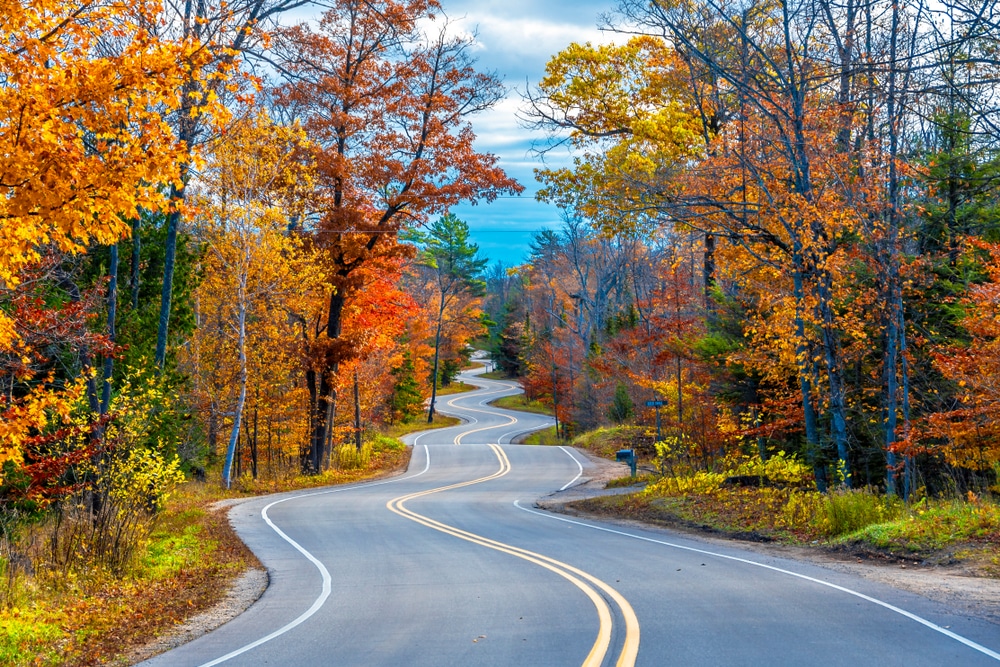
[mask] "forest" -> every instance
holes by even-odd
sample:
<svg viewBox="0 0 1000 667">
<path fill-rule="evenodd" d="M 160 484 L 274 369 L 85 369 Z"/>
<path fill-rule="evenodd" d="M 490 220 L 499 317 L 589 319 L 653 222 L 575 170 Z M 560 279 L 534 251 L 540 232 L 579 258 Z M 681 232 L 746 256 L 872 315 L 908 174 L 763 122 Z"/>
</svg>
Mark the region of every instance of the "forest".
<svg viewBox="0 0 1000 667">
<path fill-rule="evenodd" d="M 0 572 L 0 604 L 15 611 L 42 591 L 71 591 L 84 599 L 177 560 L 176 536 L 155 534 L 169 500 L 186 478 L 238 494 L 334 483 L 400 465 L 403 446 L 385 429 L 435 421 L 424 400 L 449 387 L 469 355 L 468 342 L 483 333 L 481 260 L 465 222 L 448 213 L 451 205 L 521 192 L 491 154 L 476 151 L 469 118 L 493 105 L 507 92 L 498 77 L 475 69 L 469 36 L 455 32 L 433 0 L 332 3 L 309 24 L 280 19 L 304 3 L 293 0 L 190 3 L 3 0 L 0 4 L 0 185 Z M 37 640 L 47 625 L 37 619 L 21 628 Z M 196 549 L 216 548 L 206 537 Z"/>
<path fill-rule="evenodd" d="M 523 263 L 488 262 L 453 207 L 523 193 L 495 155 L 475 148 L 474 117 L 497 106 L 509 92 L 500 76 L 477 68 L 474 34 L 456 28 L 436 0 L 331 0 L 307 23 L 291 18 L 304 0 L 161 3 L 150 0 L 0 0 L 0 528 L 0 606 L 14 609 L 40 589 L 87 591 L 136 576 L 155 539 L 158 517 L 185 480 L 204 482 L 218 493 L 255 493 L 342 481 L 341 473 L 399 463 L 397 433 L 440 421 L 434 406 L 478 347 L 557 419 L 556 443 L 596 437 L 638 450 L 651 488 L 679 495 L 743 484 L 833 496 L 864 492 L 887 508 L 942 498 L 980 504 L 1000 492 L 1000 98 L 1000 12 L 991 0 L 619 1 L 602 20 L 614 42 L 567 44 L 521 94 L 520 124 L 536 138 L 538 196 L 562 216 L 552 229 L 535 232 Z M 27 645 L 45 644 L 45 625 L 33 621 Z M 992 509 L 984 535 L 1000 536 L 1000 516 Z"/>
<path fill-rule="evenodd" d="M 766 459 L 774 453 L 794 454 L 811 468 L 816 489 L 869 487 L 891 494 L 987 493 L 996 487 L 1000 449 L 997 392 L 998 276 L 1000 252 L 996 94 L 998 25 L 982 5 L 866 2 L 696 3 L 624 2 L 605 20 L 623 39 L 611 45 L 572 44 L 548 61 L 545 78 L 528 93 L 524 120 L 541 134 L 539 152 L 570 145 L 575 155 L 572 166 L 537 170 L 543 197 L 565 212 L 561 229 L 536 235 L 526 265 L 492 270 L 487 311 L 494 322 L 498 361 L 513 375 L 524 375 L 526 392 L 554 406 L 564 436 L 632 418 L 651 425 L 654 416 L 645 401 L 664 401 L 659 448 L 707 470 L 734 448 Z"/>
</svg>

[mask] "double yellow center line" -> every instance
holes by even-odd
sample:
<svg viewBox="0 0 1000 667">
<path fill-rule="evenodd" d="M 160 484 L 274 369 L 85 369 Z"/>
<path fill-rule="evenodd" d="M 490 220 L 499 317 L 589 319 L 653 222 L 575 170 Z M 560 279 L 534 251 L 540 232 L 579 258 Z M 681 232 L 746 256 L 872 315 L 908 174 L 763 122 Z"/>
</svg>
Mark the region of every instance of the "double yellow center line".
<svg viewBox="0 0 1000 667">
<path fill-rule="evenodd" d="M 462 530 L 437 521 L 406 508 L 404 504 L 410 500 L 441 492 L 473 485 L 502 477 L 510 471 L 511 465 L 504 451 L 497 444 L 489 444 L 499 461 L 500 467 L 496 472 L 480 478 L 409 494 L 390 500 L 386 506 L 390 511 L 422 525 L 472 543 L 517 557 L 549 570 L 569 581 L 583 592 L 594 603 L 599 619 L 599 630 L 597 638 L 582 667 L 598 667 L 602 665 L 610 647 L 613 621 L 611 609 L 605 599 L 598 592 L 598 588 L 618 606 L 625 621 L 626 633 L 623 646 L 616 663 L 616 667 L 632 667 L 635 662 L 639 645 L 639 623 L 634 611 L 626 599 L 612 587 L 599 579 L 579 569 L 555 559 Z"/>
</svg>

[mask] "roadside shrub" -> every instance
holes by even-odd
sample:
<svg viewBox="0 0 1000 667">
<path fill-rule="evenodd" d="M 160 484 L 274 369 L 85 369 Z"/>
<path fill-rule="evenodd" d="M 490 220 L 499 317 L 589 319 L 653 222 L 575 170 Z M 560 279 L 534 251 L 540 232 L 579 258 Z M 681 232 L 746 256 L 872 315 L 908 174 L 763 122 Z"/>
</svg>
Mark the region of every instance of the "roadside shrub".
<svg viewBox="0 0 1000 667">
<path fill-rule="evenodd" d="M 360 469 L 365 467 L 370 463 L 373 452 L 373 445 L 371 441 L 364 441 L 362 447 L 359 451 L 354 445 L 349 443 L 338 446 L 336 450 L 336 466 L 340 469 Z"/>
<path fill-rule="evenodd" d="M 372 450 L 375 453 L 394 451 L 403 451 L 407 446 L 397 438 L 375 433 L 370 438 Z"/>
<path fill-rule="evenodd" d="M 794 456 L 781 451 L 769 457 L 766 461 L 761 461 L 759 457 L 739 454 L 728 456 L 723 463 L 724 469 L 728 476 L 758 476 L 764 478 L 772 485 L 805 489 L 810 489 L 814 487 L 814 476 L 811 468 Z"/>
<path fill-rule="evenodd" d="M 161 441 L 156 415 L 150 415 L 149 405 L 162 400 L 162 392 L 153 381 L 134 385 L 126 381 L 110 405 L 109 418 L 97 429 L 81 429 L 63 444 L 74 461 L 58 480 L 65 492 L 62 497 L 49 501 L 47 514 L 36 529 L 42 536 L 42 552 L 32 555 L 38 561 L 37 574 L 65 581 L 74 573 L 107 572 L 115 576 L 125 575 L 132 567 L 136 552 L 145 545 L 156 515 L 162 508 L 171 490 L 184 479 L 177 454 L 164 454 L 175 449 L 174 444 Z M 84 424 L 91 418 L 87 408 L 82 408 L 73 418 Z"/>
<path fill-rule="evenodd" d="M 818 532 L 830 537 L 851 533 L 866 527 L 895 520 L 901 516 L 905 508 L 902 500 L 894 496 L 879 496 L 867 490 L 839 490 L 830 493 L 823 497 L 822 505 L 814 517 L 813 523 Z"/>
<path fill-rule="evenodd" d="M 691 494 L 713 494 L 721 490 L 723 481 L 727 478 L 725 474 L 703 471 L 697 471 L 688 475 L 662 477 L 654 483 L 647 486 L 643 493 L 650 496 L 681 496 Z"/>
<path fill-rule="evenodd" d="M 825 508 L 826 496 L 815 491 L 797 491 L 789 493 L 787 501 L 781 510 L 778 524 L 783 528 L 795 531 L 801 531 L 816 525 L 816 518 Z"/>
</svg>

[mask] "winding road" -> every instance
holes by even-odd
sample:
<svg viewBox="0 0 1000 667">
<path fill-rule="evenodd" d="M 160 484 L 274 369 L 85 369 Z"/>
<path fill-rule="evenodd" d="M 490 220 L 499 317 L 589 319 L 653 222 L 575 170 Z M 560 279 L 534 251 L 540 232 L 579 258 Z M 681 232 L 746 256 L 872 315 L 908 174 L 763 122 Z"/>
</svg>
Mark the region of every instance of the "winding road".
<svg viewBox="0 0 1000 667">
<path fill-rule="evenodd" d="M 142 664 L 152 667 L 236 665 L 452 666 L 811 665 L 1000 665 L 1000 628 L 912 594 L 812 565 L 709 544 L 668 531 L 581 520 L 537 510 L 534 501 L 585 480 L 592 464 L 573 448 L 510 445 L 516 435 L 552 424 L 549 417 L 488 407 L 489 400 L 519 391 L 514 384 L 477 378 L 478 371 L 467 371 L 461 379 L 481 389 L 439 399 L 439 411 L 463 417 L 464 425 L 412 435 L 413 455 L 407 474 L 375 482 L 260 498 L 234 507 L 230 515 L 235 528 L 269 570 L 270 586 L 247 612 L 211 633 Z"/>
</svg>

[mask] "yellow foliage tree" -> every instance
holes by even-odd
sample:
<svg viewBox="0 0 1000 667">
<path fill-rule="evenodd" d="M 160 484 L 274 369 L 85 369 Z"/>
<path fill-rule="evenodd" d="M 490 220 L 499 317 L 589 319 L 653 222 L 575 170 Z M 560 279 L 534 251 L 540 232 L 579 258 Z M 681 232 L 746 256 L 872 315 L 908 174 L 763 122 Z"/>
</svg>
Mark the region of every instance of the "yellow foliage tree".
<svg viewBox="0 0 1000 667">
<path fill-rule="evenodd" d="M 113 244 L 130 233 L 127 221 L 141 209 L 162 210 L 170 205 L 163 186 L 177 178 L 185 150 L 163 117 L 182 106 L 181 81 L 198 76 L 205 55 L 191 42 L 159 40 L 155 29 L 162 7 L 155 1 L 89 3 L 70 0 L 0 0 L 0 125 L 0 287 L 11 289 L 19 283 L 24 270 L 39 261 L 44 248 L 79 254 L 92 244 Z M 0 463 L 20 460 L 20 448 L 27 436 L 45 427 L 53 414 L 65 413 L 70 395 L 61 396 L 43 385 L 13 402 L 0 402 L 3 436 L 0 440 Z M 0 308 L 0 354 L 26 354 L 10 314 Z M 217 106 L 211 102 L 200 110 L 208 113 Z"/>
<path fill-rule="evenodd" d="M 280 352 L 295 344 L 294 319 L 289 314 L 305 311 L 304 301 L 322 284 L 309 254 L 288 228 L 290 220 L 303 215 L 303 195 L 310 187 L 310 163 L 304 159 L 304 134 L 297 128 L 277 125 L 263 115 L 237 122 L 216 148 L 192 202 L 197 206 L 196 233 L 207 249 L 202 269 L 205 277 L 196 294 L 199 313 L 199 327 L 192 355 L 197 355 L 196 369 L 202 376 L 200 385 L 213 407 L 228 403 L 231 423 L 222 481 L 228 486 L 250 384 L 255 387 L 255 412 L 260 405 L 260 386 L 290 380 L 294 355 Z"/>
</svg>

